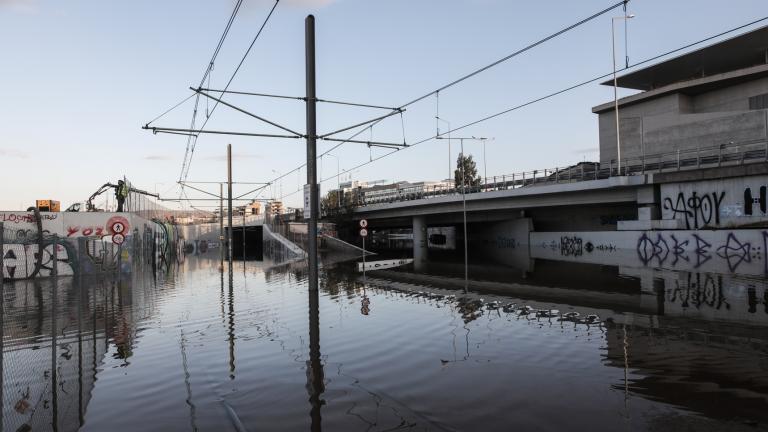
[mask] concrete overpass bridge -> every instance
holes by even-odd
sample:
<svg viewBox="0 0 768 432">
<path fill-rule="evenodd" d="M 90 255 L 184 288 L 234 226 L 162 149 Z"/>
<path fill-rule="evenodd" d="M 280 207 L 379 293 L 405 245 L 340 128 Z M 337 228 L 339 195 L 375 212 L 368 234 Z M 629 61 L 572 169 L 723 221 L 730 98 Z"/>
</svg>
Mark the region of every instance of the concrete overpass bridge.
<svg viewBox="0 0 768 432">
<path fill-rule="evenodd" d="M 456 226 L 456 244 L 465 242 L 462 227 L 466 208 L 468 243 L 472 251 L 490 246 L 511 249 L 500 254 L 518 263 L 512 256 L 523 249 L 527 257 L 532 243 L 543 248 L 544 240 L 561 254 L 568 255 L 569 249 L 560 241 L 578 234 L 590 234 L 593 240 L 588 247 L 603 246 L 610 249 L 625 249 L 631 256 L 654 257 L 667 256 L 662 252 L 677 253 L 693 244 L 705 245 L 727 258 L 735 243 L 725 236 L 730 234 L 756 239 L 768 226 L 768 170 L 767 151 L 762 141 L 763 151 L 750 148 L 739 153 L 731 152 L 726 147 L 710 149 L 714 154 L 699 155 L 693 162 L 687 157 L 679 157 L 671 168 L 662 161 L 653 165 L 626 163 L 621 170 L 609 170 L 602 175 L 598 166 L 590 171 L 577 166 L 548 172 L 539 178 L 523 175 L 488 181 L 462 195 L 461 190 L 428 191 L 399 197 L 389 202 L 367 203 L 353 208 L 353 220 L 368 219 L 370 229 L 411 228 L 413 232 L 413 256 L 416 264 L 426 261 L 429 244 L 427 227 Z M 657 240 L 654 231 L 677 230 L 675 238 L 688 240 L 680 244 Z M 721 236 L 705 241 L 708 235 Z M 696 254 L 701 250 L 694 248 L 690 252 Z"/>
</svg>

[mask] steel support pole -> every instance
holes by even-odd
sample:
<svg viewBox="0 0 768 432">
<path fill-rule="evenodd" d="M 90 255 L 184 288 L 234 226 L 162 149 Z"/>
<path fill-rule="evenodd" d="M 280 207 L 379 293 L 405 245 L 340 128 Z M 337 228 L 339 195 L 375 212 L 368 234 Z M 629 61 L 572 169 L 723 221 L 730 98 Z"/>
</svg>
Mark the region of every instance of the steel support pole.
<svg viewBox="0 0 768 432">
<path fill-rule="evenodd" d="M 224 255 L 224 239 L 225 239 L 224 235 L 223 212 L 223 185 L 224 184 L 220 183 L 220 204 L 219 208 L 220 212 L 220 230 L 219 239 L 220 257 L 220 261 L 222 271 L 223 271 Z"/>
<path fill-rule="evenodd" d="M 618 171 L 618 175 L 621 176 L 621 146 L 620 139 L 619 116 L 619 111 L 617 91 L 617 80 L 616 61 L 615 38 L 615 19 L 612 19 L 611 23 L 612 29 L 612 50 L 614 93 L 614 100 L 616 132 Z"/>
<path fill-rule="evenodd" d="M 228 187 L 228 220 L 227 243 L 227 250 L 230 267 L 232 263 L 232 236 L 233 232 L 232 197 L 232 148 L 231 144 L 228 144 L 227 149 L 227 165 Z"/>
<path fill-rule="evenodd" d="M 310 197 L 309 201 L 310 215 L 308 230 L 309 290 L 315 292 L 318 288 L 317 225 L 318 213 L 316 150 L 316 101 L 315 52 L 315 20 L 313 15 L 308 15 L 305 21 L 305 52 L 306 74 L 306 126 L 307 146 L 306 150 L 307 164 L 307 181 L 309 185 Z"/>
<path fill-rule="evenodd" d="M 464 259 L 465 281 L 464 290 L 468 290 L 468 245 L 467 226 L 466 203 L 465 191 L 466 187 L 465 172 L 465 156 L 463 144 L 463 139 L 460 140 L 461 150 L 461 158 L 460 156 L 461 164 L 460 166 L 461 170 L 462 192 L 463 220 L 464 242 Z"/>
</svg>

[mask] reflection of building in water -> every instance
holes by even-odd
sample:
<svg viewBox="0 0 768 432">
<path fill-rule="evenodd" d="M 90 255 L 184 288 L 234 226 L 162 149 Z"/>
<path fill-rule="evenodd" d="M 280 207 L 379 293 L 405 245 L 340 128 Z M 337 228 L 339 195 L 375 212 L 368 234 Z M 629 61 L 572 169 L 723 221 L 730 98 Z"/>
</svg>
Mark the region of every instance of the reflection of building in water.
<svg viewBox="0 0 768 432">
<path fill-rule="evenodd" d="M 605 329 L 605 364 L 625 370 L 627 379 L 614 382 L 616 390 L 626 390 L 631 395 L 671 404 L 715 418 L 768 421 L 768 308 L 768 281 L 762 278 L 711 273 L 652 271 L 630 277 L 632 269 L 580 265 L 581 271 L 573 264 L 537 261 L 533 271 L 524 280 L 516 272 L 507 274 L 504 268 L 487 268 L 481 273 L 476 267 L 466 293 L 461 273 L 446 277 L 441 267 L 432 274 L 412 273 L 406 269 L 374 271 L 367 274 L 367 285 L 376 289 L 400 291 L 440 307 L 451 305 L 467 324 L 486 315 L 494 317 L 499 314 L 553 322 L 572 321 L 589 325 L 598 325 Z M 592 284 L 583 278 L 581 274 L 593 274 Z"/>
<path fill-rule="evenodd" d="M 82 291 L 74 278 L 60 278 L 58 282 L 55 306 L 52 295 L 53 279 L 34 279 L 4 284 L 3 327 L 3 430 L 50 430 L 55 423 L 60 430 L 77 430 L 82 424 L 96 379 L 96 374 L 112 341 L 116 346 L 116 356 L 128 363 L 136 336 L 136 321 L 152 312 L 153 305 L 145 303 L 147 283 L 137 282 L 84 279 Z"/>
<path fill-rule="evenodd" d="M 768 333 L 764 327 L 747 326 L 739 324 L 727 325 L 718 322 L 659 317 L 652 325 L 634 325 L 626 327 L 629 335 L 626 346 L 621 326 L 608 326 L 607 337 L 607 364 L 619 368 L 624 368 L 625 350 L 627 362 L 632 375 L 628 390 L 633 394 L 687 408 L 709 416 L 730 419 L 768 420 L 768 364 L 765 360 L 768 349 Z M 616 388 L 623 387 L 623 383 L 616 383 Z"/>
</svg>

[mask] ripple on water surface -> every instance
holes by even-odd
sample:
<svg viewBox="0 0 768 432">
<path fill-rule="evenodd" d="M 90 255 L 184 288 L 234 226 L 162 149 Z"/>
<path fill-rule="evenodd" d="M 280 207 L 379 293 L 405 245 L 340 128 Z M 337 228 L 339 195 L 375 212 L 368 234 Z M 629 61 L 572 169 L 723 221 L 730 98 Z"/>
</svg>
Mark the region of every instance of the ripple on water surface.
<svg viewBox="0 0 768 432">
<path fill-rule="evenodd" d="M 304 430 L 320 426 L 328 430 L 470 430 L 663 429 L 668 425 L 709 429 L 763 426 L 768 419 L 768 371 L 765 320 L 745 325 L 674 316 L 651 308 L 640 314 L 642 296 L 625 289 L 619 295 L 587 287 L 570 293 L 568 289 L 484 281 L 464 293 L 455 281 L 442 286 L 438 277 L 423 285 L 424 276 L 403 273 L 371 273 L 366 280 L 344 266 L 323 269 L 317 305 L 318 323 L 311 323 L 305 266 L 299 262 L 277 265 L 266 262 L 235 263 L 232 273 L 217 271 L 217 261 L 191 257 L 176 271 L 118 281 L 88 281 L 82 292 L 72 281 L 60 283 L 58 304 L 52 307 L 50 283 L 16 283 L 6 290 L 4 308 L 4 426 L 15 429 L 25 421 L 38 428 L 52 420 L 50 371 L 37 374 L 27 364 L 51 362 L 50 330 L 56 318 L 60 391 L 56 394 L 60 429 L 73 431 L 80 423 L 76 407 L 82 406 L 83 430 L 234 430 L 240 424 L 248 430 Z M 309 336 L 317 329 L 318 342 Z"/>
</svg>

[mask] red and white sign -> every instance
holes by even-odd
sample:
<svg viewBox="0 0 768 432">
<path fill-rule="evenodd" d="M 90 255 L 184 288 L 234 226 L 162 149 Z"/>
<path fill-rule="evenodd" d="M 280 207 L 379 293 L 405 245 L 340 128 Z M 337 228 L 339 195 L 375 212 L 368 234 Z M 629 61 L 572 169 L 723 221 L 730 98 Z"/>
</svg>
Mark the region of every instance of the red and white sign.
<svg viewBox="0 0 768 432">
<path fill-rule="evenodd" d="M 361 219 L 359 223 L 360 227 L 363 228 L 367 228 L 368 224 L 367 220 L 365 219 Z"/>
<path fill-rule="evenodd" d="M 112 242 L 115 244 L 119 245 L 123 244 L 125 240 L 125 236 L 124 235 L 120 233 L 117 233 L 112 236 Z"/>
<path fill-rule="evenodd" d="M 364 228 L 363 227 L 360 231 L 360 236 L 362 237 L 366 237 L 368 234 L 368 230 Z"/>
<path fill-rule="evenodd" d="M 121 216 L 112 216 L 107 222 L 107 227 L 112 234 L 121 234 L 125 235 L 128 231 L 130 226 L 127 219 Z"/>
</svg>

